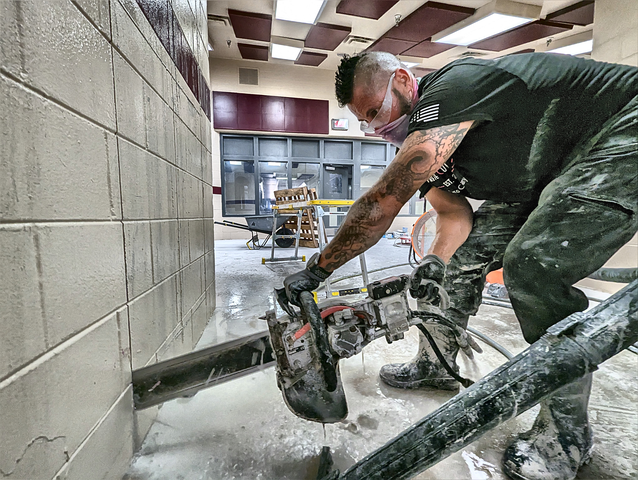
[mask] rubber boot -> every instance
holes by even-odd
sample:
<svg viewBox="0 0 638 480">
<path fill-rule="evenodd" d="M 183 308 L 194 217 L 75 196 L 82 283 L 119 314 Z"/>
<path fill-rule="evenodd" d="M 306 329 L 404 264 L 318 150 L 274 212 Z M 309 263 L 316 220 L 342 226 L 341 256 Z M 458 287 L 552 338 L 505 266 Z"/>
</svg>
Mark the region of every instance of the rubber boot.
<svg viewBox="0 0 638 480">
<path fill-rule="evenodd" d="M 575 478 L 579 468 L 589 460 L 593 445 L 592 432 L 588 421 L 587 408 L 591 391 L 592 375 L 590 374 L 562 388 L 541 402 L 541 410 L 531 430 L 519 436 L 505 451 L 503 461 L 504 472 L 511 478 L 517 480 L 571 480 Z"/>
<path fill-rule="evenodd" d="M 389 364 L 382 367 L 379 373 L 381 380 L 388 385 L 393 387 L 411 389 L 426 387 L 447 390 L 458 390 L 460 384 L 452 377 L 448 373 L 441 364 L 435 354 L 430 344 L 423 334 L 419 331 L 419 350 L 415 358 L 409 362 L 401 364 Z M 450 328 L 442 325 L 428 325 L 427 328 L 449 365 L 458 373 L 459 368 L 456 362 L 459 346 L 455 336 Z"/>
</svg>

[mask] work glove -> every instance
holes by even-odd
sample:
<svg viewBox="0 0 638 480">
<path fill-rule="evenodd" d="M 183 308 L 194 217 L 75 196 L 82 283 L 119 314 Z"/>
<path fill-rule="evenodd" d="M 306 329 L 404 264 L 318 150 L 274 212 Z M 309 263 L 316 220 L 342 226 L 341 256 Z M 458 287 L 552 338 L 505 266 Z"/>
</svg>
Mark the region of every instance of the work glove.
<svg viewBox="0 0 638 480">
<path fill-rule="evenodd" d="M 308 261 L 305 269 L 295 273 L 285 278 L 284 283 L 285 292 L 289 302 L 294 305 L 300 306 L 299 299 L 299 294 L 304 291 L 311 291 L 316 290 L 323 281 L 329 277 L 331 273 L 325 270 L 317 265 L 320 255 L 319 253 L 315 253 Z"/>
<path fill-rule="evenodd" d="M 431 304 L 436 305 L 441 304 L 442 298 L 447 298 L 447 295 L 442 286 L 445 275 L 446 266 L 442 259 L 436 255 L 432 254 L 425 255 L 419 264 L 412 272 L 410 278 L 410 293 L 413 298 L 418 299 L 422 299 Z"/>
</svg>

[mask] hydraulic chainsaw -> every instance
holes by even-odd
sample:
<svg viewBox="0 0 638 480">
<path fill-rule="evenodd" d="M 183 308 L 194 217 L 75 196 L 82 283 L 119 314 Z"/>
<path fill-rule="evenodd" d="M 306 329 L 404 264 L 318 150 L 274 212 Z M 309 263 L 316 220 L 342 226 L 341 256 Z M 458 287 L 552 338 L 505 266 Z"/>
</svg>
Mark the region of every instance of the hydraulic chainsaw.
<svg viewBox="0 0 638 480">
<path fill-rule="evenodd" d="M 347 417 L 348 409 L 339 371 L 339 360 L 360 353 L 363 348 L 374 340 L 384 337 L 388 343 L 402 339 L 411 326 L 417 326 L 429 341 L 437 356 L 450 375 L 467 387 L 473 382 L 463 378 L 447 363 L 426 327 L 427 323 L 438 323 L 446 326 L 452 330 L 461 348 L 469 357 L 473 357 L 472 350 L 482 352 L 478 345 L 462 328 L 447 320 L 438 306 L 428 305 L 424 310 L 414 311 L 409 308 L 407 293 L 410 278 L 406 275 L 390 277 L 367 285 L 368 296 L 362 300 L 349 301 L 339 298 L 322 300 L 317 305 L 311 292 L 301 292 L 300 297 L 301 310 L 297 311 L 289 304 L 283 289 L 275 289 L 276 299 L 286 314 L 278 319 L 275 310 L 267 311 L 266 317 L 270 333 L 270 340 L 276 359 L 277 380 L 285 401 L 292 412 L 301 418 L 324 423 L 335 423 Z M 441 298 L 441 308 L 446 309 L 445 298 Z"/>
</svg>

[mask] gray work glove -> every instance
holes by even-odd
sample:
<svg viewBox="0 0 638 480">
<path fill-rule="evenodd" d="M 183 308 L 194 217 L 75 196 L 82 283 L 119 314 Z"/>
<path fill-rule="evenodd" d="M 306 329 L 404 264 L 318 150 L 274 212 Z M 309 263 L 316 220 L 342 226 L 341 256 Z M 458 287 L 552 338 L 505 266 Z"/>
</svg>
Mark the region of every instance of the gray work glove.
<svg viewBox="0 0 638 480">
<path fill-rule="evenodd" d="M 446 266 L 442 259 L 436 255 L 432 254 L 425 255 L 419 264 L 412 272 L 410 278 L 410 293 L 413 298 L 418 299 L 422 299 L 429 303 L 436 305 L 440 304 L 443 297 L 448 298 L 442 286 L 445 276 Z"/>
<path fill-rule="evenodd" d="M 304 291 L 311 291 L 316 290 L 323 281 L 329 277 L 331 273 L 325 270 L 317 265 L 320 255 L 319 253 L 315 253 L 308 261 L 305 269 L 295 273 L 285 278 L 284 283 L 285 292 L 289 302 L 294 305 L 299 306 L 299 294 Z"/>
</svg>

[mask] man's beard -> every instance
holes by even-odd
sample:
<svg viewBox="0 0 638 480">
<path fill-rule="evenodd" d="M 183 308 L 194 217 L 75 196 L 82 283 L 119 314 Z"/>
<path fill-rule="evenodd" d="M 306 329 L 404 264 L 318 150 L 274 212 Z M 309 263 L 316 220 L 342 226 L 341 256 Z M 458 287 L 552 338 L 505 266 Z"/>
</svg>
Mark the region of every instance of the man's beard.
<svg viewBox="0 0 638 480">
<path fill-rule="evenodd" d="M 412 99 L 408 99 L 408 98 L 403 96 L 398 90 L 393 88 L 393 92 L 397 98 L 399 107 L 400 115 L 409 114 L 412 110 Z"/>
</svg>

